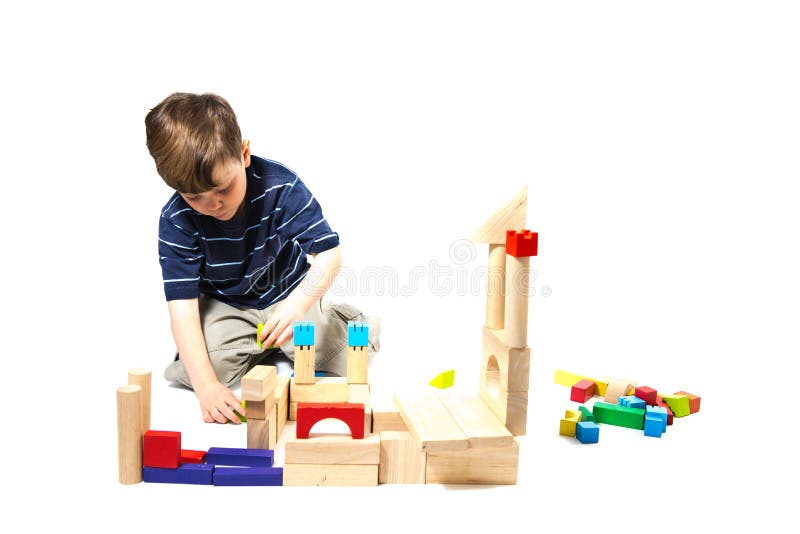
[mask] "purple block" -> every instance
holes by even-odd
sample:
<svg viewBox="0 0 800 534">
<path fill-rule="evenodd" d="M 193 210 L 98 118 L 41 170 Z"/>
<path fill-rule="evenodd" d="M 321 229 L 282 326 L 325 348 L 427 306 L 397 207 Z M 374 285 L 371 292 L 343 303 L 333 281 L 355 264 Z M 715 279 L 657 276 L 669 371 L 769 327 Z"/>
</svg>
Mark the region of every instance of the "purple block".
<svg viewBox="0 0 800 534">
<path fill-rule="evenodd" d="M 214 466 L 205 464 L 182 464 L 177 469 L 165 468 L 143 467 L 143 478 L 144 482 L 157 483 L 212 485 Z"/>
<path fill-rule="evenodd" d="M 231 448 L 213 447 L 208 450 L 205 459 L 206 463 L 214 465 L 250 467 L 272 467 L 274 458 L 274 451 L 266 449 L 253 449 Z"/>
<path fill-rule="evenodd" d="M 218 467 L 214 469 L 214 475 L 213 484 L 216 486 L 283 486 L 283 467 Z"/>
</svg>

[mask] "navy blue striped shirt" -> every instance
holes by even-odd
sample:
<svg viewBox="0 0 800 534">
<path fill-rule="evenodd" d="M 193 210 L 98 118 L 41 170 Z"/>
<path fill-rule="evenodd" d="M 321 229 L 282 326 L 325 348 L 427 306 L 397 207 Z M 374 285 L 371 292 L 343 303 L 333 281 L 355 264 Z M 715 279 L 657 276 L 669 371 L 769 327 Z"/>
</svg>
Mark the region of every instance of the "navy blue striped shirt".
<svg viewBox="0 0 800 534">
<path fill-rule="evenodd" d="M 247 187 L 243 208 L 232 220 L 226 222 L 195 212 L 176 192 L 162 210 L 159 227 L 159 252 L 166 300 L 195 299 L 202 292 L 236 307 L 262 309 L 286 297 L 303 278 L 309 267 L 306 255 L 323 251 L 339 246 L 339 235 L 331 230 L 317 201 L 294 172 L 279 163 L 251 156 L 251 164 L 246 170 Z"/>
</svg>

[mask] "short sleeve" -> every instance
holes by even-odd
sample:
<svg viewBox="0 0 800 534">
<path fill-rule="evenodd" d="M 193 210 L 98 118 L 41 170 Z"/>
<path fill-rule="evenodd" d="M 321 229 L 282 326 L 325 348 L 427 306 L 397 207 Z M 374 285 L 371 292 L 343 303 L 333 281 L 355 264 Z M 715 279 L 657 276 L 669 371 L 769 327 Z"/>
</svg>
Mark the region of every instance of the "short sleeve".
<svg viewBox="0 0 800 534">
<path fill-rule="evenodd" d="M 166 216 L 162 215 L 159 224 L 159 240 L 158 247 L 166 300 L 194 299 L 199 296 L 200 269 L 203 256 L 199 243 L 198 234 L 175 224 Z"/>
<path fill-rule="evenodd" d="M 305 185 L 299 178 L 295 178 L 293 186 L 285 189 L 279 202 L 280 214 L 277 231 L 283 241 L 296 241 L 305 254 L 314 254 L 337 247 L 339 243 L 339 235 L 332 230 L 324 216 L 320 205 Z"/>
</svg>

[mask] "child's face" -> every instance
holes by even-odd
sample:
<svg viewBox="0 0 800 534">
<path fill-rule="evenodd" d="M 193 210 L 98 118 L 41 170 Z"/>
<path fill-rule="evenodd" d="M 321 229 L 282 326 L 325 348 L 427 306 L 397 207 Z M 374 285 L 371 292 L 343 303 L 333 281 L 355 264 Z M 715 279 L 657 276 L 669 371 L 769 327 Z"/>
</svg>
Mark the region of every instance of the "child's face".
<svg viewBox="0 0 800 534">
<path fill-rule="evenodd" d="M 210 216 L 222 221 L 227 221 L 233 218 L 243 204 L 247 186 L 245 169 L 250 165 L 249 141 L 244 141 L 242 147 L 242 160 L 230 160 L 217 165 L 212 172 L 212 179 L 217 186 L 209 191 L 196 194 L 189 194 L 179 193 L 192 209 L 204 215 Z"/>
</svg>

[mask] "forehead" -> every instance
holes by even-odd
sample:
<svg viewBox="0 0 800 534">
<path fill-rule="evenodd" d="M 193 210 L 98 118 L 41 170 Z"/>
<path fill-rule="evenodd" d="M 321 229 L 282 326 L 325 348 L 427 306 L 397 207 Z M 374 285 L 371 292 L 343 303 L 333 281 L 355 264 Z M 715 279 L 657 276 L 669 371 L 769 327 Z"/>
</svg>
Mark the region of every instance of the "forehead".
<svg viewBox="0 0 800 534">
<path fill-rule="evenodd" d="M 218 186 L 226 184 L 230 182 L 242 173 L 242 165 L 240 161 L 230 160 L 224 161 L 226 162 L 217 163 L 212 172 L 212 181 Z"/>
</svg>

